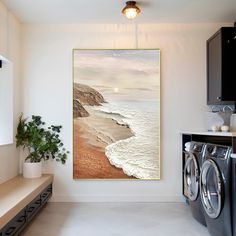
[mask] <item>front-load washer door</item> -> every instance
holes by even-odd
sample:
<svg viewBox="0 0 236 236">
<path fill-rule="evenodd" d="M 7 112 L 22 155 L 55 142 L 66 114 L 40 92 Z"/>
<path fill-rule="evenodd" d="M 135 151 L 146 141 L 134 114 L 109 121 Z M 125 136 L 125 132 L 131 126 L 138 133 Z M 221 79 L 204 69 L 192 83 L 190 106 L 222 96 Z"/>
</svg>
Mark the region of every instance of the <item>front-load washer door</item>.
<svg viewBox="0 0 236 236">
<path fill-rule="evenodd" d="M 221 176 L 219 169 L 214 161 L 210 159 L 207 159 L 203 164 L 200 177 L 200 193 L 203 206 L 205 211 L 210 218 L 217 218 L 221 212 L 223 196 L 223 184 Z"/>
<path fill-rule="evenodd" d="M 184 181 L 185 191 L 187 194 L 187 198 L 188 196 L 189 200 L 194 201 L 196 200 L 199 192 L 199 183 L 200 175 L 199 170 L 198 163 L 194 154 L 190 153 L 189 152 L 189 156 L 186 161 L 184 171 Z"/>
</svg>

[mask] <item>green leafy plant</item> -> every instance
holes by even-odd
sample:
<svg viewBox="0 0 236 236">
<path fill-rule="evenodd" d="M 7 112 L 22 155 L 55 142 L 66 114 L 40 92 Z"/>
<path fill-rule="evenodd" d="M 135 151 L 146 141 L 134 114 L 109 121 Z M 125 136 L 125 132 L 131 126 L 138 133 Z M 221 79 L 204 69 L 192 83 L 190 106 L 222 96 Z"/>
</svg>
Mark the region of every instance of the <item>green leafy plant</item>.
<svg viewBox="0 0 236 236">
<path fill-rule="evenodd" d="M 65 164 L 69 152 L 63 147 L 63 144 L 59 136 L 62 126 L 56 126 L 52 125 L 46 128 L 45 126 L 45 122 L 43 122 L 41 116 L 36 116 L 32 115 L 31 120 L 29 120 L 21 116 L 17 127 L 16 142 L 16 147 L 23 147 L 23 149 L 27 149 L 29 153 L 25 160 L 34 163 L 43 160 L 55 159 L 57 161 Z"/>
</svg>

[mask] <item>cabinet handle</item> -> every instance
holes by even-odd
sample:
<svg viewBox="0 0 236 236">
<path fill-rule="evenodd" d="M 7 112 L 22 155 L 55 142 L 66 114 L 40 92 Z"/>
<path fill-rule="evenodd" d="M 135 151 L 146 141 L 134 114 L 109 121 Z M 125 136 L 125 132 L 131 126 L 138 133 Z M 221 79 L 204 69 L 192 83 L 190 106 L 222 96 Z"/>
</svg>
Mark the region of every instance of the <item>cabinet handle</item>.
<svg viewBox="0 0 236 236">
<path fill-rule="evenodd" d="M 8 228 L 8 229 L 5 234 L 7 235 L 11 235 L 13 233 L 16 228 L 17 227 L 12 227 Z"/>
<path fill-rule="evenodd" d="M 221 100 L 221 97 L 217 97 L 217 100 Z"/>
<path fill-rule="evenodd" d="M 25 216 L 21 216 L 17 221 L 17 222 L 21 223 L 25 221 Z"/>
</svg>

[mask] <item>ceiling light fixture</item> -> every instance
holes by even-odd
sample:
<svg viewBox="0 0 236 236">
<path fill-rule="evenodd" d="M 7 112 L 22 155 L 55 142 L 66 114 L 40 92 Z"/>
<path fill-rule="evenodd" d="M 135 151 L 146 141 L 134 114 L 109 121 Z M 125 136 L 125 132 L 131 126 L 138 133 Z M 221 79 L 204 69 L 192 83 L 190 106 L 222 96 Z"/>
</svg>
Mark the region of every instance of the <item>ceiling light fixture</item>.
<svg viewBox="0 0 236 236">
<path fill-rule="evenodd" d="M 136 6 L 136 2 L 134 1 L 128 1 L 127 0 L 126 5 L 123 9 L 122 12 L 128 19 L 133 19 L 142 11 Z"/>
</svg>

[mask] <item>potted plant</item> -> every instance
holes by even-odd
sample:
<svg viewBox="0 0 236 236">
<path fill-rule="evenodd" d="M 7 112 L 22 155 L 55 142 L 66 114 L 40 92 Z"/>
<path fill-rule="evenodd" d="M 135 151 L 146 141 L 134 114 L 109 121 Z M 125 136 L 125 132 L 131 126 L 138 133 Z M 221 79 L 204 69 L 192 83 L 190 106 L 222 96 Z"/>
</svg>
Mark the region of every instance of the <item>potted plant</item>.
<svg viewBox="0 0 236 236">
<path fill-rule="evenodd" d="M 42 173 L 42 160 L 54 159 L 59 162 L 65 164 L 67 157 L 68 152 L 63 146 L 63 144 L 59 136 L 62 126 L 56 126 L 52 125 L 49 127 L 45 127 L 45 122 L 43 122 L 40 116 L 36 116 L 32 115 L 31 120 L 30 120 L 21 116 L 17 127 L 16 142 L 16 147 L 22 147 L 27 150 L 28 154 L 25 159 L 23 166 L 23 176 L 27 178 L 34 178 L 41 177 Z"/>
</svg>

